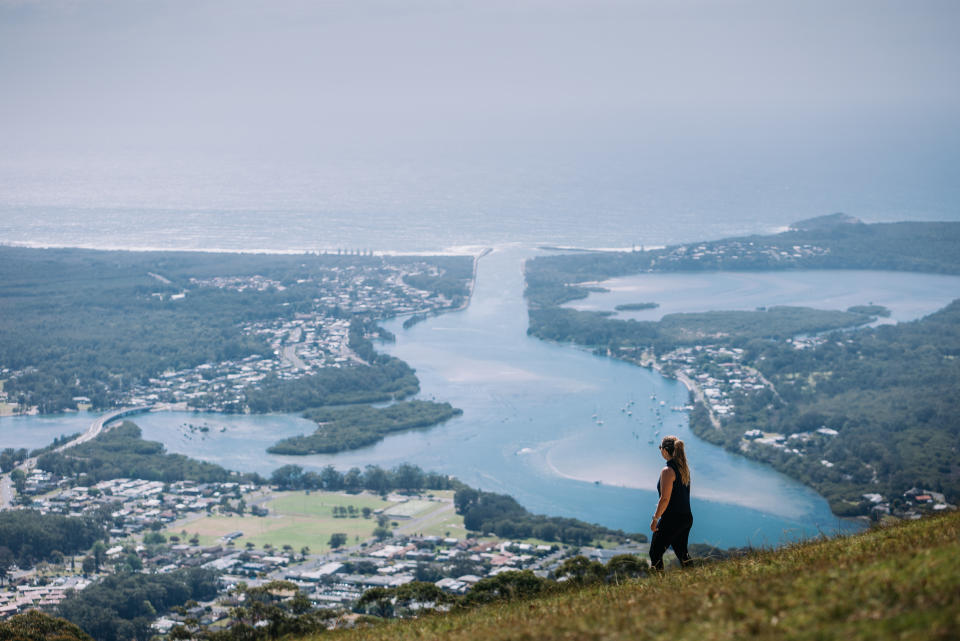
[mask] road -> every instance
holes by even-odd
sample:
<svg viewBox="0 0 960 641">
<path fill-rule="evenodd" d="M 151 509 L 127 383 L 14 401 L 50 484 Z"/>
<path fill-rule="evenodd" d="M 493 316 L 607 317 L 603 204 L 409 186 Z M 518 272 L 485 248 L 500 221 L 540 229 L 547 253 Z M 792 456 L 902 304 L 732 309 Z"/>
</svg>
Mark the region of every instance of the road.
<svg viewBox="0 0 960 641">
<path fill-rule="evenodd" d="M 301 327 L 296 327 L 289 335 L 287 344 L 281 348 L 281 361 L 283 367 L 291 367 L 298 370 L 306 370 L 309 366 L 297 355 L 297 347 L 303 344 L 301 341 L 303 333 Z"/>
<path fill-rule="evenodd" d="M 108 423 L 118 418 L 151 410 L 155 406 L 149 405 L 141 405 L 112 411 L 97 418 L 85 432 L 75 439 L 55 448 L 54 452 L 61 452 L 69 448 L 91 440 L 100 434 Z M 6 509 L 13 505 L 14 492 L 10 474 L 0 476 L 0 510 Z M 16 469 L 20 469 L 27 474 L 36 466 L 37 457 L 31 457 L 20 463 Z"/>
<path fill-rule="evenodd" d="M 720 423 L 713 411 L 710 404 L 703 393 L 700 387 L 684 373 L 679 371 L 675 373 L 677 378 L 694 394 L 696 401 L 702 403 L 707 410 L 710 421 L 714 428 L 718 430 L 721 429 Z"/>
<path fill-rule="evenodd" d="M 743 366 L 746 371 L 755 375 L 760 379 L 762 383 L 769 387 L 777 399 L 782 402 L 783 400 L 778 391 L 771 381 L 768 380 L 760 371 L 755 368 L 748 366 Z"/>
<path fill-rule="evenodd" d="M 300 370 L 304 370 L 308 369 L 308 365 L 299 357 L 296 351 L 298 346 L 303 343 L 296 343 L 283 346 L 281 352 L 281 359 L 284 365 Z"/>
<path fill-rule="evenodd" d="M 13 504 L 14 494 L 13 484 L 9 474 L 0 475 L 0 510 L 6 509 Z"/>
<path fill-rule="evenodd" d="M 55 449 L 56 452 L 61 452 L 68 448 L 73 447 L 96 437 L 103 431 L 106 424 L 118 418 L 151 410 L 155 406 L 149 405 L 142 405 L 133 407 L 123 408 L 103 415 L 95 420 L 88 429 L 87 431 L 77 438 Z"/>
<path fill-rule="evenodd" d="M 422 516 L 403 522 L 403 524 L 394 529 L 394 535 L 411 535 L 421 530 L 425 525 L 439 520 L 449 514 L 454 512 L 454 502 L 451 500 L 438 509 L 431 510 Z"/>
</svg>

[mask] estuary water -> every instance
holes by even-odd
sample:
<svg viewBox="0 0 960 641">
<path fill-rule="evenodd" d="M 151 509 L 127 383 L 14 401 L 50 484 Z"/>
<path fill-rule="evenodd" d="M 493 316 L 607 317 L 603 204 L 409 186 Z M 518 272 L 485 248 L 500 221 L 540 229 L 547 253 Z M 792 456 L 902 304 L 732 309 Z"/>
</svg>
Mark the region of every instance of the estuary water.
<svg viewBox="0 0 960 641">
<path fill-rule="evenodd" d="M 642 274 L 610 279 L 601 284 L 606 291 L 591 293 L 587 298 L 567 303 L 570 308 L 587 311 L 614 311 L 617 305 L 645 302 L 658 303 L 654 309 L 615 312 L 617 318 L 644 320 L 658 320 L 667 314 L 727 310 L 750 310 L 778 305 L 788 305 L 843 310 L 856 305 L 875 304 L 887 307 L 891 315 L 878 318 L 875 324 L 886 324 L 914 320 L 943 307 L 960 295 L 960 276 L 883 271 L 837 270 L 811 270 L 807 271 L 744 271 Z"/>
<path fill-rule="evenodd" d="M 422 385 L 421 398 L 447 401 L 464 410 L 464 415 L 436 427 L 394 435 L 373 446 L 341 454 L 294 457 L 267 454 L 264 449 L 280 438 L 312 431 L 312 423 L 294 415 L 249 416 L 167 412 L 136 416 L 145 438 L 164 442 L 168 450 L 215 462 L 229 468 L 266 474 L 288 462 L 316 470 L 330 463 L 340 469 L 371 464 L 391 466 L 405 461 L 457 476 L 470 485 L 512 495 L 533 512 L 574 517 L 630 531 L 643 531 L 656 500 L 655 482 L 662 463 L 655 444 L 660 436 L 673 433 L 686 440 L 694 473 L 692 491 L 696 519 L 691 540 L 719 545 L 774 544 L 795 538 L 858 528 L 833 516 L 822 496 L 781 474 L 702 441 L 689 431 L 687 414 L 670 409 L 688 402 L 687 389 L 655 372 L 593 354 L 573 346 L 552 344 L 528 337 L 521 264 L 537 252 L 519 245 L 502 247 L 480 260 L 474 296 L 466 310 L 433 317 L 404 331 L 400 318 L 386 324 L 398 341 L 379 347 L 415 366 Z M 748 305 L 804 304 L 832 309 L 871 301 L 891 308 L 895 320 L 909 320 L 934 311 L 960 293 L 960 277 L 843 271 L 736 274 L 648 275 L 606 283 L 613 291 L 578 303 L 609 309 L 622 293 L 623 302 L 653 299 L 669 310 L 687 300 L 683 312 L 742 307 L 739 296 L 750 291 Z M 93 415 L 84 413 L 49 417 L 0 418 L 0 438 L 5 446 L 38 447 L 60 435 L 85 429 Z"/>
</svg>

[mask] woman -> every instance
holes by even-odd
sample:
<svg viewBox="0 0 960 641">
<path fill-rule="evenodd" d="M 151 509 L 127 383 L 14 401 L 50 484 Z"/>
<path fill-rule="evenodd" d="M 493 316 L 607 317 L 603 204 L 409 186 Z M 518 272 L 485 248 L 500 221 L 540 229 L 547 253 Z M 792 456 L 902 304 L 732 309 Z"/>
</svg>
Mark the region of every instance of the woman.
<svg viewBox="0 0 960 641">
<path fill-rule="evenodd" d="M 659 570 L 663 570 L 663 555 L 668 547 L 672 547 L 682 566 L 686 566 L 690 561 L 687 546 L 688 537 L 693 521 L 689 498 L 690 494 L 690 470 L 686 460 L 683 441 L 674 436 L 665 436 L 661 442 L 660 453 L 666 461 L 666 466 L 662 469 L 657 487 L 660 498 L 650 526 L 653 533 L 649 552 L 652 568 Z"/>
</svg>

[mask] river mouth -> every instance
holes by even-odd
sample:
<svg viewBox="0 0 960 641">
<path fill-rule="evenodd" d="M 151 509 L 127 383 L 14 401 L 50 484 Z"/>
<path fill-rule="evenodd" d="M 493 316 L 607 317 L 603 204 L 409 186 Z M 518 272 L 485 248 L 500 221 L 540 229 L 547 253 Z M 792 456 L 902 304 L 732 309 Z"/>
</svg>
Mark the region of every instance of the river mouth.
<svg viewBox="0 0 960 641">
<path fill-rule="evenodd" d="M 696 522 L 690 540 L 721 546 L 774 545 L 801 537 L 849 531 L 863 526 L 832 516 L 825 500 L 807 487 L 767 467 L 708 444 L 691 433 L 686 413 L 671 409 L 688 403 L 688 391 L 677 381 L 665 379 L 656 372 L 593 354 L 577 346 L 553 344 L 527 336 L 527 312 L 523 294 L 522 262 L 537 252 L 517 246 L 502 247 L 480 260 L 474 296 L 466 309 L 429 318 L 404 331 L 401 318 L 384 323 L 398 339 L 377 347 L 410 363 L 421 380 L 420 398 L 449 402 L 465 413 L 437 427 L 395 434 L 370 447 L 331 455 L 285 456 L 267 454 L 265 448 L 280 439 L 313 430 L 310 422 L 295 415 L 229 415 L 186 412 L 160 412 L 134 416 L 146 439 L 162 441 L 168 450 L 221 464 L 227 468 L 266 474 L 287 462 L 316 470 L 330 463 L 341 470 L 373 464 L 389 467 L 406 461 L 456 477 L 473 486 L 511 495 L 533 512 L 581 519 L 632 532 L 644 532 L 656 500 L 655 483 L 662 461 L 655 445 L 664 434 L 675 434 L 686 441 L 693 471 L 692 498 Z M 95 416 L 84 413 L 49 417 L 0 418 L 0 435 L 17 434 L 16 446 L 40 447 L 59 435 L 85 431 Z M 888 278 L 889 272 L 872 272 L 878 280 Z M 876 300 L 896 311 L 896 302 Z M 776 278 L 767 287 L 777 290 Z M 189 429 L 204 424 L 208 430 Z"/>
</svg>

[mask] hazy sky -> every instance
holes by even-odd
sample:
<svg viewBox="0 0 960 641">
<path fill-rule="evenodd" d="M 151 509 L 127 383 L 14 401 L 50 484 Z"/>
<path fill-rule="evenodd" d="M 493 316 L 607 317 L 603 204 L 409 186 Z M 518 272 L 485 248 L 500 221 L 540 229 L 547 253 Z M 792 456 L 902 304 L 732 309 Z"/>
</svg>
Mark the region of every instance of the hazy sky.
<svg viewBox="0 0 960 641">
<path fill-rule="evenodd" d="M 91 197 L 81 186 L 99 185 L 103 203 L 144 202 L 207 204 L 211 194 L 262 170 L 275 173 L 276 202 L 289 202 L 308 182 L 326 206 L 350 200 L 337 190 L 368 191 L 368 207 L 384 199 L 451 198 L 444 176 L 449 172 L 510 173 L 536 181 L 557 173 L 575 184 L 584 167 L 621 166 L 628 158 L 635 174 L 669 174 L 671 165 L 697 175 L 733 156 L 741 173 L 777 157 L 778 171 L 815 177 L 829 158 L 857 174 L 907 175 L 910 189 L 929 193 L 923 181 L 952 182 L 945 161 L 956 159 L 960 130 L 960 1 L 665 1 L 481 0 L 325 1 L 0 0 L 0 179 L 0 202 L 65 203 Z M 370 195 L 381 179 L 401 185 L 387 195 Z M 143 174 L 176 186 L 162 193 Z M 483 190 L 486 178 L 474 177 L 465 189 Z M 586 180 L 602 191 L 602 177 Z"/>
</svg>

